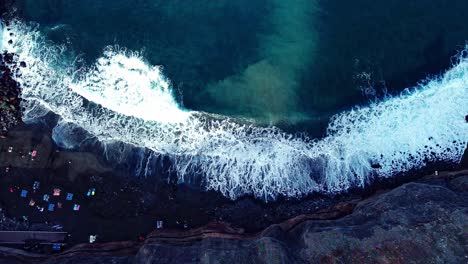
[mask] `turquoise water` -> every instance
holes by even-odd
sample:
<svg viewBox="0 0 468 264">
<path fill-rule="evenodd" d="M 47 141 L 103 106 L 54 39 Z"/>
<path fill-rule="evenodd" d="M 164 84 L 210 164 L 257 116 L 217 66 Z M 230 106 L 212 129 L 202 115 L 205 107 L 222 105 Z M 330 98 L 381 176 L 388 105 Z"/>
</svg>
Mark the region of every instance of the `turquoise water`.
<svg viewBox="0 0 468 264">
<path fill-rule="evenodd" d="M 327 121 L 328 116 L 356 104 L 365 104 L 376 98 L 381 99 L 386 91 L 395 94 L 431 74 L 440 73 L 450 65 L 450 57 L 463 47 L 468 35 L 465 19 L 468 12 L 468 2 L 463 0 L 447 1 L 409 1 L 405 0 L 387 1 L 358 0 L 354 1 L 301 1 L 258 0 L 182 1 L 143 0 L 137 1 L 115 0 L 111 1 L 99 0 L 70 1 L 66 0 L 19 0 L 15 2 L 20 16 L 27 20 L 38 22 L 49 39 L 57 43 L 69 43 L 74 51 L 90 62 L 100 56 L 105 46 L 116 44 L 135 51 L 143 51 L 144 56 L 152 65 L 163 65 L 165 73 L 176 90 L 178 99 L 186 108 L 234 116 L 253 117 L 264 123 L 299 124 L 298 130 L 311 129 Z"/>
</svg>

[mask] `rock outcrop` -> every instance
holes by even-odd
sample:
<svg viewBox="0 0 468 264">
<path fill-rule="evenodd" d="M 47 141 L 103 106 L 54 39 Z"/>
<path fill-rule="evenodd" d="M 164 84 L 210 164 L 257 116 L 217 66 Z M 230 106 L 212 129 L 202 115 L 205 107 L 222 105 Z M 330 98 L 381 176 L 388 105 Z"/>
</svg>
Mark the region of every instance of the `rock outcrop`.
<svg viewBox="0 0 468 264">
<path fill-rule="evenodd" d="M 247 234 L 241 229 L 237 229 L 222 223 L 215 223 L 202 228 L 182 232 L 178 231 L 156 231 L 149 235 L 144 242 L 125 242 L 76 246 L 62 253 L 50 256 L 38 255 L 31 255 L 23 251 L 0 248 L 0 263 L 23 263 L 24 261 L 50 263 L 467 263 L 468 256 L 468 170 L 455 173 L 442 173 L 425 177 L 421 180 L 405 184 L 392 190 L 382 191 L 362 201 L 352 201 L 336 205 L 332 208 L 309 215 L 298 216 L 280 224 L 274 225 L 257 234 Z"/>
<path fill-rule="evenodd" d="M 17 125 L 21 122 L 21 112 L 20 103 L 21 99 L 19 98 L 20 92 L 19 88 L 17 84 L 13 79 L 11 69 L 15 70 L 16 66 L 14 60 L 14 55 L 12 54 L 4 53 L 0 55 L 0 137 L 5 137 L 9 130 L 11 128 Z M 26 64 L 24 62 L 20 63 L 20 67 L 26 67 Z M 10 67 L 6 66 L 9 65 Z"/>
</svg>

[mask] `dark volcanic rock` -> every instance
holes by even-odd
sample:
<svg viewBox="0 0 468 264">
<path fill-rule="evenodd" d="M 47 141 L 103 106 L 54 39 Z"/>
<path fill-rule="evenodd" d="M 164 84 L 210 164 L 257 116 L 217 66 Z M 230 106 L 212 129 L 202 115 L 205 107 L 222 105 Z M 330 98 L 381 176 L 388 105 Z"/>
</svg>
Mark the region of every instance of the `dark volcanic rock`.
<svg viewBox="0 0 468 264">
<path fill-rule="evenodd" d="M 454 180 L 450 181 L 450 185 L 449 183 L 450 188 L 456 191 L 464 191 L 468 190 L 468 176 L 463 176 L 461 177 L 455 178 Z"/>
<path fill-rule="evenodd" d="M 136 263 L 172 263 L 175 258 L 181 263 L 209 263 L 214 260 L 218 263 L 403 263 L 407 262 L 426 263 L 465 263 L 468 248 L 466 243 L 468 222 L 467 213 L 468 196 L 465 189 L 455 192 L 444 186 L 421 183 L 409 183 L 387 193 L 382 194 L 359 203 L 352 214 L 337 220 L 316 220 L 306 221 L 290 229 L 279 226 L 270 227 L 255 239 L 243 240 L 234 240 L 215 238 L 209 238 L 183 245 L 171 243 L 146 243 L 140 250 L 136 258 Z M 456 186 L 466 186 L 461 183 Z"/>
<path fill-rule="evenodd" d="M 20 91 L 17 83 L 12 79 L 11 70 L 10 68 L 14 69 L 16 66 L 14 63 L 14 55 L 5 52 L 0 58 L 0 138 L 5 136 L 11 128 L 19 124 L 21 120 L 20 101 Z M 22 66 L 22 67 L 26 67 L 26 63 L 23 62 Z"/>
<path fill-rule="evenodd" d="M 271 226 L 258 234 L 245 234 L 243 230 L 234 228 L 221 224 L 214 224 L 201 228 L 183 232 L 177 231 L 156 231 L 149 235 L 141 247 L 135 243 L 125 244 L 80 245 L 50 258 L 43 256 L 25 256 L 0 249 L 0 255 L 15 264 L 14 260 L 47 261 L 44 263 L 466 263 L 468 252 L 468 206 L 468 178 L 466 170 L 457 177 L 456 174 L 432 175 L 419 182 L 405 184 L 390 191 L 382 192 L 362 201 L 344 203 L 311 215 L 298 216 L 281 224 Z"/>
</svg>

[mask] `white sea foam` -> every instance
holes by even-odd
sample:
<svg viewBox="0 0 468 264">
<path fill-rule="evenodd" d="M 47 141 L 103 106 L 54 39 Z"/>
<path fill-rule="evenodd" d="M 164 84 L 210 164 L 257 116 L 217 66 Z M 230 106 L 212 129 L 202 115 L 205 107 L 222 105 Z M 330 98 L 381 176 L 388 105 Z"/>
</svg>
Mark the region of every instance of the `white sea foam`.
<svg viewBox="0 0 468 264">
<path fill-rule="evenodd" d="M 3 50 L 3 31 L 4 33 L 3 29 L 3 25 L 4 26 L 2 21 L 1 20 L 0 18 L 0 32 L 2 32 L 2 34 L 0 34 L 0 50 Z"/>
<path fill-rule="evenodd" d="M 216 190 L 233 199 L 246 194 L 267 199 L 273 199 L 280 195 L 296 197 L 316 191 L 325 192 L 341 192 L 353 186 L 363 186 L 374 177 L 387 177 L 424 166 L 428 161 L 443 160 L 455 162 L 460 160 L 468 140 L 468 126 L 463 117 L 468 113 L 468 60 L 463 54 L 448 72 L 419 86 L 406 90 L 403 94 L 369 106 L 350 110 L 334 116 L 329 125 L 326 137 L 317 141 L 286 134 L 276 128 L 263 128 L 248 124 L 241 124 L 227 117 L 180 109 L 173 97 L 169 81 L 164 77 L 159 67 L 150 66 L 139 54 L 108 47 L 92 68 L 76 69 L 73 64 L 63 68 L 63 48 L 45 43 L 38 31 L 19 22 L 15 22 L 3 34 L 4 48 L 19 55 L 18 59 L 27 63 L 27 68 L 21 68 L 16 78 L 22 87 L 22 97 L 26 99 L 24 116 L 26 120 L 36 119 L 51 111 L 61 116 L 58 129 L 65 132 L 70 124 L 81 127 L 105 144 L 112 146 L 113 142 L 122 142 L 150 149 L 153 153 L 143 159 L 137 169 L 150 174 L 148 165 L 155 156 L 162 155 L 169 157 L 180 181 L 192 181 L 203 182 L 205 188 Z M 8 44 L 5 39 L 9 32 L 14 32 L 13 45 Z M 380 163 L 381 169 L 372 169 L 371 164 Z M 89 100 L 98 105 L 88 105 Z"/>
<path fill-rule="evenodd" d="M 107 48 L 104 52 L 103 57 L 99 58 L 95 66 L 85 70 L 84 76 L 80 78 L 77 82 L 71 82 L 70 87 L 73 91 L 93 102 L 104 106 L 109 109 L 122 114 L 139 118 L 149 121 L 168 122 L 183 122 L 189 115 L 180 109 L 175 101 L 170 88 L 170 83 L 163 75 L 159 67 L 150 66 L 140 59 L 138 54 L 134 54 L 126 55 L 124 50 L 116 51 L 115 48 Z"/>
</svg>

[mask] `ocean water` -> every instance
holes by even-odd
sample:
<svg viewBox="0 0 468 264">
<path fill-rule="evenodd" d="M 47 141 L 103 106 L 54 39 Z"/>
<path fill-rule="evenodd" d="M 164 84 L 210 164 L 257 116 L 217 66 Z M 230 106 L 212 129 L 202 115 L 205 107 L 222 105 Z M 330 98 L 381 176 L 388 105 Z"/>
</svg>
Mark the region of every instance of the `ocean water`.
<svg viewBox="0 0 468 264">
<path fill-rule="evenodd" d="M 420 168 L 433 161 L 458 162 L 468 141 L 468 128 L 464 118 L 468 111 L 468 61 L 465 47 L 468 31 L 463 22 L 468 12 L 467 1 L 454 1 L 449 6 L 443 1 L 394 1 L 387 3 L 360 0 L 349 3 L 342 1 L 192 1 L 58 1 L 16 1 L 17 18 L 3 29 L 3 49 L 17 54 L 29 66 L 19 69 L 16 79 L 22 86 L 26 121 L 33 122 L 52 112 L 60 117 L 52 136 L 63 148 L 76 148 L 88 141 L 98 141 L 105 156 L 116 163 L 135 159 L 130 172 L 138 176 L 152 176 L 162 158 L 167 159 L 181 183 L 194 183 L 203 189 L 215 190 L 233 199 L 249 194 L 267 200 L 280 196 L 299 197 L 314 192 L 341 192 L 353 187 L 365 186 L 377 177 L 390 177 L 409 170 Z"/>
</svg>

